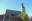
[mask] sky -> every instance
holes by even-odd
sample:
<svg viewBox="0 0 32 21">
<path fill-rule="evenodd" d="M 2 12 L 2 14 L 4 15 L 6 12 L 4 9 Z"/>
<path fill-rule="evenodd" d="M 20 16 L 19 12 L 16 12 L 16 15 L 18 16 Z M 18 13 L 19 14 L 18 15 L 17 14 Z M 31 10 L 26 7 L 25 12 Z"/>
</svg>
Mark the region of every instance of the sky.
<svg viewBox="0 0 32 21">
<path fill-rule="evenodd" d="M 28 15 L 31 16 L 32 16 L 32 0 L 0 0 L 0 15 L 5 14 L 6 10 L 6 9 L 15 10 L 20 11 L 20 8 L 23 1 L 23 4 Z"/>
</svg>

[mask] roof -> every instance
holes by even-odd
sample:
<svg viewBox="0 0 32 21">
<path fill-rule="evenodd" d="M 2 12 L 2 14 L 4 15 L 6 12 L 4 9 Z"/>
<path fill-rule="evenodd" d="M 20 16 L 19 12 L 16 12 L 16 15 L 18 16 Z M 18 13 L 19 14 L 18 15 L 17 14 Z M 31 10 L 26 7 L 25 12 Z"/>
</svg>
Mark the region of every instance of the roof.
<svg viewBox="0 0 32 21">
<path fill-rule="evenodd" d="M 12 10 L 7 9 L 6 12 L 6 13 L 11 14 L 13 14 L 17 16 L 19 13 L 20 15 L 20 11 Z"/>
</svg>

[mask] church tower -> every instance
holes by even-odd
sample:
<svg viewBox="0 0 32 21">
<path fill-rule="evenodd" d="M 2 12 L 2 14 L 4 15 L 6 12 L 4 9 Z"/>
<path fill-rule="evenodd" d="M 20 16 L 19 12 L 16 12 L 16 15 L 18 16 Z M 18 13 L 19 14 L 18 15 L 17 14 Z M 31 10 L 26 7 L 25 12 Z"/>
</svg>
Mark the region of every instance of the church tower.
<svg viewBox="0 0 32 21">
<path fill-rule="evenodd" d="M 22 2 L 22 15 L 24 16 L 22 16 L 24 20 L 24 21 L 28 21 L 29 17 L 28 19 L 28 16 L 25 11 L 25 8 Z M 25 17 L 25 18 L 24 19 L 24 17 Z"/>
<path fill-rule="evenodd" d="M 19 17 L 24 21 L 28 21 L 28 16 L 25 11 L 25 8 L 22 2 L 21 6 L 22 4 L 22 11 L 20 15 L 19 13 Z"/>
</svg>

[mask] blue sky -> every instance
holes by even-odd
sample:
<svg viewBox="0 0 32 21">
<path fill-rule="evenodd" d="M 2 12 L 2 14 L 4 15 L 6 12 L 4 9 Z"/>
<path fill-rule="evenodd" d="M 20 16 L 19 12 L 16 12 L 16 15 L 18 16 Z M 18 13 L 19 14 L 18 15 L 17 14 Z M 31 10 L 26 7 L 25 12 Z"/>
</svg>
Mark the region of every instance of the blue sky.
<svg viewBox="0 0 32 21">
<path fill-rule="evenodd" d="M 5 14 L 6 9 L 15 10 L 19 11 L 21 6 L 22 1 L 24 5 L 27 13 L 29 16 L 32 16 L 32 0 L 0 0 L 0 14 L 1 16 L 4 12 Z"/>
</svg>

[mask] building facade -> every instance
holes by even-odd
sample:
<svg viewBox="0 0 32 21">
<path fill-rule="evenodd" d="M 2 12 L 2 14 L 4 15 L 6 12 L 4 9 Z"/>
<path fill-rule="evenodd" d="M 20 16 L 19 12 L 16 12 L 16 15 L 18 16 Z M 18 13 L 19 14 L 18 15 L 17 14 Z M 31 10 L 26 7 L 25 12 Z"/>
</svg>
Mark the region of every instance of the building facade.
<svg viewBox="0 0 32 21">
<path fill-rule="evenodd" d="M 6 11 L 5 18 L 7 20 L 13 21 L 11 20 L 16 21 L 17 21 L 17 17 L 20 12 L 21 11 L 10 10 L 7 9 Z"/>
</svg>

